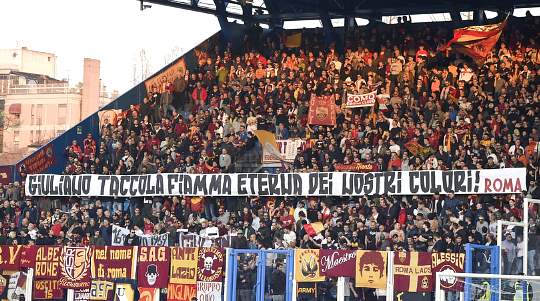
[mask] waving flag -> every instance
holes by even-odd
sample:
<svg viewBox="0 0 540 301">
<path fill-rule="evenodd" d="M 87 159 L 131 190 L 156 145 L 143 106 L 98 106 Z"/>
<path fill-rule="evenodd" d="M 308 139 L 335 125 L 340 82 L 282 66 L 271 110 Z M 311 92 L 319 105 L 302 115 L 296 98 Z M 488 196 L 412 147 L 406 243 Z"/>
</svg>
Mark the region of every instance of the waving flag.
<svg viewBox="0 0 540 301">
<path fill-rule="evenodd" d="M 487 25 L 465 27 L 454 30 L 454 36 L 443 49 L 444 50 L 451 46 L 457 51 L 461 52 L 475 59 L 483 59 L 487 57 L 498 40 L 506 23 L 506 20 L 500 23 Z"/>
</svg>

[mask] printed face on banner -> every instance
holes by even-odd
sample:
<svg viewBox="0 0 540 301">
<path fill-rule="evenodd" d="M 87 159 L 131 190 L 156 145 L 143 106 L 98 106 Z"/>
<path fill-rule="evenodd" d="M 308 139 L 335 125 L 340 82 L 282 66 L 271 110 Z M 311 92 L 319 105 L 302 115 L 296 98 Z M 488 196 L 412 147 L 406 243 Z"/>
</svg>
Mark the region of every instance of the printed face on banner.
<svg viewBox="0 0 540 301">
<path fill-rule="evenodd" d="M 197 279 L 198 265 L 198 260 L 199 248 L 184 248 L 176 247 L 171 249 L 171 255 L 170 278 L 170 282 L 178 284 L 196 284 Z"/>
<path fill-rule="evenodd" d="M 155 288 L 166 288 L 168 280 L 169 260 L 170 256 L 168 247 L 139 247 L 139 260 L 137 266 L 137 277 L 140 287 Z"/>
<path fill-rule="evenodd" d="M 387 252 L 377 251 L 368 251 L 361 250 L 357 251 L 355 284 L 357 287 L 374 288 L 382 289 L 386 288 L 387 282 Z"/>
<path fill-rule="evenodd" d="M 199 251 L 198 266 L 197 279 L 201 281 L 212 282 L 218 281 L 222 281 L 224 265 L 224 250 L 219 248 L 215 248 L 200 248 Z"/>
<path fill-rule="evenodd" d="M 92 255 L 92 249 L 85 247 L 69 247 L 65 246 L 63 249 L 63 253 L 60 259 L 60 271 L 61 277 L 59 281 L 60 287 L 65 288 L 77 289 L 90 288 L 91 283 L 90 272 L 90 266 Z"/>
</svg>

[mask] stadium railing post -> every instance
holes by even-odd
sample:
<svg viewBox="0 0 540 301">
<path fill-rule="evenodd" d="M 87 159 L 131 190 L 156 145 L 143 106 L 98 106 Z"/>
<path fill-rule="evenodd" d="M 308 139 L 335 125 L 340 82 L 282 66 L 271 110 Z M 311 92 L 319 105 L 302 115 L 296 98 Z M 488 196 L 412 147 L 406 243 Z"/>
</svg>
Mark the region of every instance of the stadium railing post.
<svg viewBox="0 0 540 301">
<path fill-rule="evenodd" d="M 33 289 L 32 284 L 33 284 L 34 270 L 33 268 L 28 268 L 26 280 L 25 293 L 25 300 L 33 300 L 32 297 L 32 293 Z"/>
<path fill-rule="evenodd" d="M 345 277 L 338 277 L 337 282 L 337 301 L 344 301 L 345 299 Z"/>
</svg>

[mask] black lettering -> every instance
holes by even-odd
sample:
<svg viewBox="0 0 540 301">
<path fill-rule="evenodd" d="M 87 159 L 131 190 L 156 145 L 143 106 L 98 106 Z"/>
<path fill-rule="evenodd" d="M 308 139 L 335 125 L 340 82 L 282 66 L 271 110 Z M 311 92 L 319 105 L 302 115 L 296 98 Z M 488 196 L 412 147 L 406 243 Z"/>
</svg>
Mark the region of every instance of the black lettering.
<svg viewBox="0 0 540 301">
<path fill-rule="evenodd" d="M 395 177 L 395 173 L 393 172 L 387 172 L 385 173 L 384 174 L 384 181 L 383 190 L 381 193 L 381 194 L 385 194 L 392 193 L 392 194 L 396 192 L 396 188 L 394 184 Z"/>
<path fill-rule="evenodd" d="M 161 174 L 157 174 L 156 177 L 156 188 L 155 193 L 158 195 L 164 195 L 164 186 L 163 175 Z"/>
<path fill-rule="evenodd" d="M 119 177 L 113 176 L 111 177 L 110 190 L 110 194 L 114 196 L 118 196 L 120 186 L 120 182 L 118 178 Z"/>
<path fill-rule="evenodd" d="M 419 191 L 419 187 L 416 181 L 419 177 L 419 172 L 417 171 L 411 171 L 413 172 L 409 172 L 409 189 L 412 194 L 415 194 Z"/>
<path fill-rule="evenodd" d="M 441 192 L 447 193 L 452 190 L 453 190 L 453 175 L 452 171 L 442 171 L 442 190 Z"/>
<path fill-rule="evenodd" d="M 466 190 L 465 182 L 466 180 L 466 175 L 465 171 L 456 170 L 454 173 L 455 193 L 461 192 L 465 192 Z"/>
<path fill-rule="evenodd" d="M 309 195 L 313 195 L 317 193 L 319 189 L 319 178 L 317 173 L 310 173 L 308 179 L 309 179 L 308 184 L 309 184 L 308 189 L 308 193 Z"/>
<path fill-rule="evenodd" d="M 51 186 L 50 191 L 51 191 L 51 195 L 58 195 L 58 189 L 54 183 L 54 177 L 53 175 L 49 175 L 48 178 L 49 182 Z"/>
<path fill-rule="evenodd" d="M 64 177 L 63 175 L 62 178 L 64 178 L 63 186 L 63 191 L 65 195 L 70 195 L 74 194 L 72 192 L 71 185 L 71 181 L 69 176 Z"/>
<path fill-rule="evenodd" d="M 221 175 L 211 175 L 211 177 L 209 189 L 209 194 L 212 195 L 214 191 L 217 195 L 221 194 Z"/>
<path fill-rule="evenodd" d="M 100 188 L 100 194 L 101 196 L 105 195 L 105 185 L 107 181 L 108 181 L 110 176 L 101 175 L 99 176 L 98 177 L 98 181 L 102 182 L 101 183 Z"/>
<path fill-rule="evenodd" d="M 272 195 L 280 195 L 280 190 L 278 187 L 278 182 L 279 180 L 278 175 L 273 174 L 269 174 L 268 176 L 269 188 L 269 194 Z"/>
<path fill-rule="evenodd" d="M 150 175 L 146 175 L 147 179 L 146 185 L 146 189 L 145 194 L 150 195 L 156 194 L 155 193 L 155 185 L 152 184 L 152 176 Z"/>
<path fill-rule="evenodd" d="M 184 186 L 183 184 L 184 190 L 184 194 L 191 195 L 193 195 L 193 186 L 192 179 L 190 175 L 185 175 L 183 176 Z"/>
<path fill-rule="evenodd" d="M 145 193 L 145 189 L 147 181 L 147 179 L 146 175 L 142 175 L 140 176 L 139 177 L 138 184 L 138 188 L 139 194 L 144 195 Z"/>
<path fill-rule="evenodd" d="M 365 186 L 365 194 L 368 195 L 372 195 L 373 193 L 374 188 L 373 183 L 374 174 L 372 173 L 367 173 L 364 178 L 365 183 L 364 188 Z"/>
<path fill-rule="evenodd" d="M 293 195 L 294 195 L 298 196 L 303 195 L 302 190 L 302 179 L 300 175 L 301 174 L 292 174 L 293 178 L 293 183 L 294 183 L 293 187 L 294 187 Z"/>
<path fill-rule="evenodd" d="M 202 195 L 207 195 L 208 191 L 207 190 L 206 179 L 206 175 L 197 175 L 195 179 L 194 188 L 194 193 L 198 195 L 199 195 L 199 191 L 200 191 Z"/>
<path fill-rule="evenodd" d="M 90 175 L 83 175 L 82 178 L 82 190 L 83 194 L 88 195 L 90 192 L 91 182 L 92 176 Z"/>
<path fill-rule="evenodd" d="M 247 192 L 246 187 L 245 189 L 247 175 L 245 174 L 238 174 L 237 176 L 238 182 L 237 186 L 238 184 L 237 190 L 239 194 L 243 195 L 247 194 Z"/>
<path fill-rule="evenodd" d="M 175 189 L 175 183 L 178 182 L 178 175 L 176 174 L 169 174 L 167 175 L 168 191 L 171 195 Z"/>
<path fill-rule="evenodd" d="M 352 175 L 347 173 L 343 173 L 342 176 L 342 194 L 345 195 L 351 195 L 353 192 L 353 180 L 354 174 Z"/>
<path fill-rule="evenodd" d="M 267 195 L 269 194 L 268 185 L 268 175 L 266 174 L 258 174 L 258 193 L 261 195 Z"/>
<path fill-rule="evenodd" d="M 375 184 L 375 192 L 376 194 L 380 194 L 382 193 L 380 187 L 381 189 L 381 180 L 384 174 L 379 172 L 374 174 Z"/>
<path fill-rule="evenodd" d="M 291 175 L 292 174 L 280 174 L 280 180 L 282 195 L 289 195 L 292 193 L 293 187 L 293 179 Z"/>
<path fill-rule="evenodd" d="M 120 185 L 119 190 L 121 195 L 123 196 L 127 195 L 128 191 L 128 189 L 123 186 L 128 186 L 124 184 L 126 183 L 125 182 L 130 180 L 130 177 L 128 176 L 124 176 L 124 175 L 120 177 Z"/>
<path fill-rule="evenodd" d="M 36 194 L 37 186 L 39 185 L 34 184 L 35 178 L 37 178 L 33 175 L 29 175 L 27 178 L 28 184 L 28 188 L 30 195 L 34 195 Z"/>
<path fill-rule="evenodd" d="M 421 171 L 420 174 L 420 185 L 422 194 L 427 194 L 430 190 L 429 191 L 430 185 L 430 176 L 429 171 Z"/>
<path fill-rule="evenodd" d="M 137 191 L 135 186 L 134 188 L 134 183 L 136 183 L 137 182 L 139 177 L 137 176 L 131 176 L 130 179 L 130 185 L 129 192 L 131 197 L 137 196 Z"/>
<path fill-rule="evenodd" d="M 223 184 L 222 193 L 226 195 L 231 195 L 232 193 L 232 180 L 230 176 L 225 174 L 224 176 L 223 174 Z"/>
<path fill-rule="evenodd" d="M 258 175 L 256 174 L 248 174 L 249 184 L 249 193 L 250 195 L 254 195 L 256 194 L 255 187 L 255 180 L 257 179 Z"/>
</svg>

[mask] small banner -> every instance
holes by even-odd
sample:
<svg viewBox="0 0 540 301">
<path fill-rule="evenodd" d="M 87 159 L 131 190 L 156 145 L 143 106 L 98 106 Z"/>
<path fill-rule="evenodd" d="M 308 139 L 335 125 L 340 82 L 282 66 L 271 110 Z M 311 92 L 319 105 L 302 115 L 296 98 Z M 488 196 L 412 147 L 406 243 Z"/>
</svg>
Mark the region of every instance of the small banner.
<svg viewBox="0 0 540 301">
<path fill-rule="evenodd" d="M 8 270 L 15 271 L 20 270 L 20 263 L 23 246 L 19 245 L 15 246 L 0 246 L 0 271 Z"/>
<path fill-rule="evenodd" d="M 194 196 L 248 196 L 255 195 L 268 196 L 353 196 L 390 194 L 397 195 L 428 195 L 436 193 L 447 194 L 452 191 L 457 194 L 497 194 L 520 193 L 526 189 L 526 168 L 505 168 L 501 169 L 469 170 L 449 170 L 403 171 L 356 173 L 344 172 L 288 173 L 275 174 L 261 173 L 217 174 L 179 174 L 175 173 L 136 175 L 97 175 L 92 174 L 78 175 L 28 175 L 25 184 L 27 196 L 92 196 L 133 197 L 179 195 Z"/>
<path fill-rule="evenodd" d="M 102 280 L 93 279 L 91 284 L 90 295 L 90 300 L 102 301 L 113 300 L 114 296 L 114 284 L 112 281 Z"/>
<path fill-rule="evenodd" d="M 198 282 L 197 283 L 197 300 L 214 300 L 216 301 L 221 300 L 222 290 L 222 286 L 223 286 L 222 282 L 208 282 L 200 281 Z"/>
<path fill-rule="evenodd" d="M 169 280 L 169 270 L 170 248 L 166 247 L 153 247 L 141 246 L 138 251 L 137 276 L 138 282 L 138 286 L 148 288 L 166 288 Z"/>
<path fill-rule="evenodd" d="M 372 92 L 364 94 L 347 94 L 346 105 L 344 105 L 348 108 L 365 107 L 373 107 L 376 102 L 376 95 L 377 95 L 376 91 L 372 91 Z"/>
<path fill-rule="evenodd" d="M 396 292 L 394 295 L 394 300 L 397 301 L 431 301 L 435 298 L 433 298 L 433 293 L 421 292 L 423 293 L 417 292 L 418 293 L 410 292 Z"/>
<path fill-rule="evenodd" d="M 314 94 L 312 94 L 309 107 L 308 120 L 308 124 L 315 125 L 336 126 L 336 108 L 334 96 L 317 96 Z"/>
<path fill-rule="evenodd" d="M 171 250 L 170 273 L 170 283 L 181 284 L 196 284 L 197 280 L 198 262 L 198 248 L 188 248 L 172 247 Z"/>
<path fill-rule="evenodd" d="M 134 283 L 126 282 L 118 281 L 120 282 L 115 282 L 115 286 L 114 301 L 135 301 L 135 292 Z"/>
<path fill-rule="evenodd" d="M 218 282 L 222 281 L 224 272 L 225 256 L 225 250 L 221 248 L 210 247 L 212 248 L 199 248 L 197 277 L 197 281 L 214 282 Z"/>
<path fill-rule="evenodd" d="M 357 172 L 374 172 L 378 171 L 378 167 L 376 164 L 368 163 L 353 163 L 349 164 L 335 164 L 334 167 L 336 171 Z"/>
<path fill-rule="evenodd" d="M 140 287 L 138 288 L 139 292 L 139 297 L 138 301 L 160 301 L 160 289 L 158 288 L 144 288 Z"/>
<path fill-rule="evenodd" d="M 306 140 L 302 139 L 294 138 L 296 139 L 276 140 L 275 141 L 278 147 L 274 150 L 267 151 L 263 146 L 263 164 L 278 163 L 284 161 L 289 163 L 293 163 L 298 153 L 298 149 L 305 150 L 307 144 Z M 279 156 L 276 156 L 278 152 Z"/>
<path fill-rule="evenodd" d="M 298 301 L 299 300 L 317 300 L 317 283 L 303 282 L 299 282 L 301 283 L 297 283 L 297 290 L 296 292 Z"/>
<path fill-rule="evenodd" d="M 433 288 L 432 273 L 431 268 L 432 262 L 431 253 L 425 252 L 395 252 L 394 257 L 394 283 L 395 291 L 400 292 L 432 292 Z"/>
<path fill-rule="evenodd" d="M 35 264 L 38 247 L 39 246 L 33 245 L 24 245 L 23 248 L 21 252 L 20 259 L 20 267 L 23 268 L 34 268 Z"/>
<path fill-rule="evenodd" d="M 294 266 L 295 272 L 295 278 L 297 282 L 317 282 L 324 281 L 325 277 L 320 274 L 320 267 L 319 263 L 320 249 L 295 249 L 295 262 Z"/>
<path fill-rule="evenodd" d="M 54 279 L 39 279 L 41 280 L 34 279 L 32 284 L 33 294 L 33 300 L 54 299 L 62 299 L 64 295 L 64 289 L 60 288 L 58 280 Z"/>
<path fill-rule="evenodd" d="M 237 237 L 229 235 L 211 238 L 209 237 L 204 237 L 197 234 L 187 234 L 179 232 L 178 246 L 185 248 L 206 247 L 219 246 L 217 247 L 226 248 L 231 246 L 231 242 Z"/>
<path fill-rule="evenodd" d="M 299 33 L 290 34 L 285 37 L 284 45 L 288 48 L 297 48 L 301 46 L 302 40 L 302 34 L 301 32 L 297 32 Z"/>
<path fill-rule="evenodd" d="M 74 247 L 64 246 L 62 254 L 60 258 L 60 276 L 59 283 L 61 288 L 76 289 L 89 289 L 91 286 L 91 275 L 90 268 L 92 256 L 92 250 L 88 247 Z"/>
<path fill-rule="evenodd" d="M 173 83 L 176 78 L 185 76 L 186 66 L 184 58 L 179 58 L 177 61 L 171 64 L 163 70 L 159 72 L 159 73 L 148 79 L 144 82 L 147 92 L 149 93 L 153 91 L 153 88 L 156 88 L 160 91 L 164 83 Z"/>
<path fill-rule="evenodd" d="M 58 246 L 39 246 L 37 250 L 35 261 L 34 270 L 34 279 L 53 279 L 57 282 L 59 275 L 58 271 L 59 269 L 60 259 L 62 251 L 62 247 Z M 53 285 L 57 286 L 58 282 Z"/>
<path fill-rule="evenodd" d="M 112 280 L 120 278 L 124 278 L 135 279 L 136 275 L 137 247 L 124 247 L 107 246 L 103 247 L 94 247 L 94 259 L 92 263 L 92 278 L 95 278 L 108 280 Z"/>
<path fill-rule="evenodd" d="M 90 299 L 90 288 L 85 288 L 87 289 L 80 289 L 74 290 L 74 301 L 89 301 Z"/>
<path fill-rule="evenodd" d="M 357 255 L 355 250 L 335 250 L 321 249 L 319 262 L 320 266 L 320 273 L 322 276 L 333 277 L 355 277 L 356 273 L 355 274 L 356 257 Z"/>
<path fill-rule="evenodd" d="M 145 235 L 138 235 L 140 242 L 140 246 L 169 246 L 168 233 L 163 234 Z M 129 235 L 130 231 L 129 229 L 115 225 L 113 225 L 112 234 L 112 246 L 123 246 L 124 244 L 125 237 Z"/>
<path fill-rule="evenodd" d="M 388 253 L 385 251 L 375 251 L 357 250 L 356 262 L 355 285 L 357 287 L 382 289 L 386 289 L 387 285 L 387 261 Z"/>
<path fill-rule="evenodd" d="M 432 265 L 432 279 L 435 279 L 436 273 L 440 272 L 444 272 L 463 273 L 464 271 L 465 253 L 431 253 Z M 463 282 L 458 281 L 457 277 L 447 276 L 441 276 L 440 282 L 442 290 L 457 291 L 463 291 Z"/>
<path fill-rule="evenodd" d="M 197 286 L 193 284 L 194 285 L 188 284 L 179 284 L 169 283 L 167 291 L 167 301 L 191 301 L 192 299 L 197 297 Z"/>
</svg>

